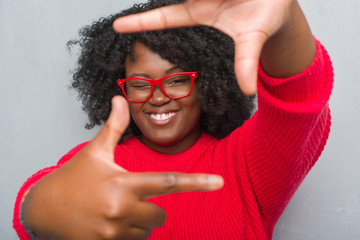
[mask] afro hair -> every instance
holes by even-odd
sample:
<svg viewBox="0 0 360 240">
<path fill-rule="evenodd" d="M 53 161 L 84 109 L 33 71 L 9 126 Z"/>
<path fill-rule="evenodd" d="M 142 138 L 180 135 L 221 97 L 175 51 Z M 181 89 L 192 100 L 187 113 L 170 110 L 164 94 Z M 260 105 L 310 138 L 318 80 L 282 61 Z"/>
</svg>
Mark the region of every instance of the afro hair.
<svg viewBox="0 0 360 240">
<path fill-rule="evenodd" d="M 234 71 L 234 44 L 231 38 L 218 30 L 206 26 L 202 26 L 136 33 L 119 34 L 114 31 L 112 25 L 114 20 L 119 17 L 142 12 L 163 6 L 185 2 L 180 0 L 151 0 L 146 3 L 133 5 L 132 7 L 117 14 L 102 18 L 88 26 L 83 27 L 80 31 L 80 39 L 68 41 L 68 46 L 79 45 L 80 53 L 77 66 L 74 72 L 72 86 L 78 93 L 83 105 L 82 109 L 88 114 L 89 121 L 86 125 L 87 130 L 97 125 L 101 125 L 106 121 L 111 111 L 111 98 L 116 95 L 123 95 L 115 80 L 125 77 L 125 59 L 132 52 L 135 41 L 141 42 L 164 59 L 187 71 L 199 71 L 201 75 L 198 79 L 198 96 L 202 109 L 200 124 L 203 131 L 217 138 L 222 138 L 226 136 L 249 119 L 254 108 L 254 97 L 245 96 L 238 87 Z M 137 136 L 142 134 L 131 119 L 130 124 L 122 137 Z"/>
</svg>

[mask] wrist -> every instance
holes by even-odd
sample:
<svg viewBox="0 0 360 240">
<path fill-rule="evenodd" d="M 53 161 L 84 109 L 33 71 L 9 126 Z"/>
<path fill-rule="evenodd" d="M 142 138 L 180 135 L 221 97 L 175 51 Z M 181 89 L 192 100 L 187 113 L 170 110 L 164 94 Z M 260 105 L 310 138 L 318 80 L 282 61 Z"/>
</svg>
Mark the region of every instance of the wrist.
<svg viewBox="0 0 360 240">
<path fill-rule="evenodd" d="M 36 184 L 32 184 L 25 192 L 21 200 L 20 211 L 19 218 L 21 223 L 32 240 L 36 240 L 39 239 L 37 235 L 29 228 L 27 224 L 26 224 L 24 211 L 26 199 L 28 196 L 31 190 L 34 186 Z"/>
<path fill-rule="evenodd" d="M 266 42 L 261 53 L 261 64 L 266 73 L 274 77 L 286 78 L 300 73 L 312 64 L 316 51 L 316 46 L 312 34 L 305 17 L 297 1 L 294 0 L 284 2 L 283 15 L 283 21 L 280 27 Z"/>
</svg>

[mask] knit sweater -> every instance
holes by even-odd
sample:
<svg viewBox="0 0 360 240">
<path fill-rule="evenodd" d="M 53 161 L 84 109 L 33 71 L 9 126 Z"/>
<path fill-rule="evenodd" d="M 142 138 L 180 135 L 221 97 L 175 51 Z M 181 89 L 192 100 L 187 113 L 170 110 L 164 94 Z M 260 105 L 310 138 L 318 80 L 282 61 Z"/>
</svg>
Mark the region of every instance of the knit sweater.
<svg viewBox="0 0 360 240">
<path fill-rule="evenodd" d="M 115 152 L 115 162 L 127 170 L 135 172 L 170 171 L 193 173 L 210 173 L 222 175 L 225 183 L 223 189 L 212 192 L 197 192 L 177 193 L 153 198 L 147 201 L 155 203 L 166 211 L 168 216 L 166 223 L 162 227 L 154 229 L 149 239 L 260 239 L 271 240 L 275 224 L 299 186 L 320 155 L 325 145 L 330 129 L 330 114 L 328 103 L 333 83 L 333 73 L 330 58 L 321 44 L 317 42 L 317 53 L 312 65 L 298 75 L 288 78 L 274 78 L 268 75 L 259 66 L 258 97 L 258 109 L 251 119 L 223 139 L 217 139 L 204 132 L 194 145 L 184 152 L 173 155 L 167 155 L 156 152 L 144 145 L 137 138 L 132 137 L 117 146 Z M 83 142 L 59 160 L 57 165 L 41 170 L 29 178 L 20 189 L 15 205 L 13 225 L 21 239 L 30 239 L 19 219 L 20 202 L 25 191 L 43 176 L 55 170 L 69 160 L 87 144 Z"/>
</svg>

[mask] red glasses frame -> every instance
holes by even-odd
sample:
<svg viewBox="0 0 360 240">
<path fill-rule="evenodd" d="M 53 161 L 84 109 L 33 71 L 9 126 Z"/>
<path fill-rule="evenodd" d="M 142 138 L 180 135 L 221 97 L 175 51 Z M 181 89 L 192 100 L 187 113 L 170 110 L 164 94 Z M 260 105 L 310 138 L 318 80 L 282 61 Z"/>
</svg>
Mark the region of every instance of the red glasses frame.
<svg viewBox="0 0 360 240">
<path fill-rule="evenodd" d="M 117 82 L 118 86 L 120 87 L 126 99 L 131 102 L 138 103 L 146 102 L 147 101 L 152 97 L 154 89 L 155 86 L 159 86 L 159 87 L 165 96 L 172 99 L 179 99 L 184 98 L 190 95 L 193 89 L 194 81 L 199 75 L 199 72 L 195 71 L 197 72 L 186 72 L 176 73 L 165 76 L 158 79 L 151 79 L 136 77 L 132 78 L 118 79 Z M 162 85 L 162 81 L 165 79 L 177 75 L 187 75 L 190 77 L 191 81 L 191 87 L 190 91 L 187 95 L 180 97 L 172 97 L 167 94 L 164 89 Z M 141 101 L 137 101 L 131 100 L 127 97 L 125 90 L 124 85 L 125 82 L 131 80 L 136 80 L 134 79 L 143 80 L 149 82 L 151 86 L 151 90 L 149 96 L 146 100 Z"/>
</svg>

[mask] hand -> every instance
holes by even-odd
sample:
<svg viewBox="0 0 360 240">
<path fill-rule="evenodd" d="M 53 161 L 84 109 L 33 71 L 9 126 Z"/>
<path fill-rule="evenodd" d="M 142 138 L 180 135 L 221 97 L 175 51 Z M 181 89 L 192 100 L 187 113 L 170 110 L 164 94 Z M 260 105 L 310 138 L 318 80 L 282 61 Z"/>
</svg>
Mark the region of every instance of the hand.
<svg viewBox="0 0 360 240">
<path fill-rule="evenodd" d="M 50 239 L 85 239 L 89 240 L 106 239 L 143 239 L 149 236 L 153 228 L 163 225 L 167 214 L 159 207 L 145 200 L 151 197 L 175 192 L 194 191 L 209 191 L 216 190 L 222 187 L 223 181 L 221 177 L 212 175 L 202 174 L 156 173 L 131 173 L 114 163 L 114 150 L 117 143 L 129 123 L 129 112 L 125 98 L 117 96 L 112 99 L 112 111 L 108 120 L 95 138 L 81 151 L 72 159 L 59 169 L 41 179 L 30 192 L 24 205 L 25 220 L 30 229 L 43 238 Z"/>
<path fill-rule="evenodd" d="M 266 41 L 282 28 L 289 18 L 291 3 L 296 2 L 292 0 L 189 0 L 182 4 L 167 6 L 144 13 L 132 15 L 120 18 L 114 21 L 114 29 L 118 32 L 130 32 L 180 27 L 198 25 L 207 25 L 218 29 L 229 35 L 234 40 L 235 46 L 235 70 L 239 85 L 243 92 L 248 95 L 253 95 L 256 91 L 257 70 L 261 51 Z"/>
</svg>

